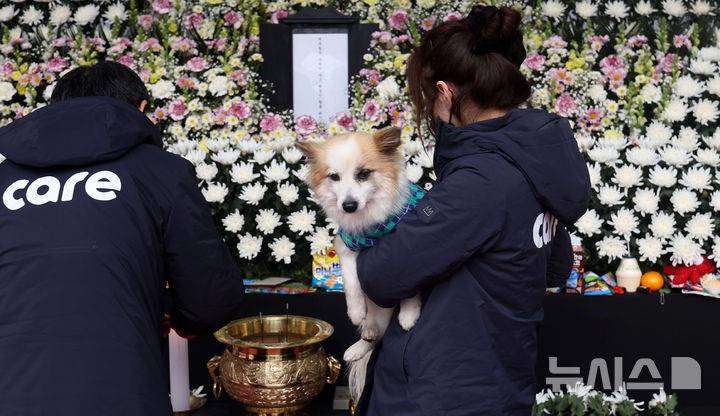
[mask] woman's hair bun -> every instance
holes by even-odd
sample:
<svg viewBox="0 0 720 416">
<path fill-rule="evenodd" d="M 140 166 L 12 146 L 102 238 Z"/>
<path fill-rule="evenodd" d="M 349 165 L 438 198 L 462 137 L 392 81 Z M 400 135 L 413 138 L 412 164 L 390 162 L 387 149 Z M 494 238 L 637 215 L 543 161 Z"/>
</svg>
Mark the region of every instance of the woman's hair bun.
<svg viewBox="0 0 720 416">
<path fill-rule="evenodd" d="M 492 53 L 497 53 L 502 55 L 519 67 L 525 59 L 526 55 L 521 29 L 522 17 L 518 11 L 508 7 L 482 6 L 478 5 L 473 7 L 467 18 L 467 24 L 474 37 L 473 53 L 477 54 Z"/>
</svg>

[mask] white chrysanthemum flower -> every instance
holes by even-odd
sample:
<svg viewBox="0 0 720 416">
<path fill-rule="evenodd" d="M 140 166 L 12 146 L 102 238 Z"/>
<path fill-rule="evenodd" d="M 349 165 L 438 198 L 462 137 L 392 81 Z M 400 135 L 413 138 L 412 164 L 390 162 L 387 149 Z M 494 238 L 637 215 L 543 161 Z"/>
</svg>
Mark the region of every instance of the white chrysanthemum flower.
<svg viewBox="0 0 720 416">
<path fill-rule="evenodd" d="M 645 0 L 641 0 L 636 4 L 635 9 L 636 13 L 637 13 L 642 16 L 646 16 L 651 14 L 655 12 L 656 11 L 652 5 L 653 4 L 649 1 Z"/>
<path fill-rule="evenodd" d="M 244 216 L 240 214 L 237 208 L 234 212 L 226 216 L 222 221 L 224 227 L 227 232 L 234 233 L 239 233 L 244 225 Z"/>
<path fill-rule="evenodd" d="M 199 164 L 204 162 L 206 157 L 206 153 L 201 150 L 197 149 L 193 149 L 193 150 L 188 151 L 183 157 L 194 165 L 196 166 Z"/>
<path fill-rule="evenodd" d="M 631 234 L 639 234 L 638 221 L 633 212 L 627 208 L 622 208 L 610 215 L 610 221 L 607 221 L 609 225 L 613 226 L 615 234 L 628 239 Z"/>
<path fill-rule="evenodd" d="M 677 96 L 687 98 L 691 98 L 700 96 L 703 92 L 705 88 L 702 82 L 698 81 L 690 75 L 685 75 L 678 78 L 674 86 L 674 92 Z"/>
<path fill-rule="evenodd" d="M 720 76 L 716 76 L 706 81 L 706 88 L 708 93 L 718 96 L 720 96 Z"/>
<path fill-rule="evenodd" d="M 285 149 L 281 153 L 283 158 L 286 162 L 290 164 L 294 164 L 298 162 L 302 159 L 303 155 L 301 151 L 297 147 L 292 146 Z"/>
<path fill-rule="evenodd" d="M 290 230 L 301 235 L 312 231 L 316 221 L 316 215 L 315 211 L 309 210 L 305 206 L 299 211 L 294 212 L 289 215 L 287 220 L 288 226 Z"/>
<path fill-rule="evenodd" d="M 10 101 L 16 93 L 16 90 L 13 83 L 5 81 L 0 81 L 0 103 Z"/>
<path fill-rule="evenodd" d="M 591 134 L 577 133 L 575 136 L 578 147 L 581 152 L 585 153 L 592 148 L 595 143 L 595 139 L 593 138 Z"/>
<path fill-rule="evenodd" d="M 246 185 L 242 189 L 239 198 L 244 201 L 250 205 L 258 205 L 263 198 L 268 188 L 261 183 L 255 183 Z"/>
<path fill-rule="evenodd" d="M 641 261 L 655 262 L 659 260 L 661 256 L 665 253 L 663 241 L 660 239 L 653 237 L 647 237 L 639 238 L 635 241 L 637 246 Z"/>
<path fill-rule="evenodd" d="M 310 166 L 306 164 L 302 166 L 298 169 L 293 171 L 293 175 L 294 175 L 299 179 L 304 182 L 305 182 L 310 172 Z"/>
<path fill-rule="evenodd" d="M 597 103 L 604 103 L 607 98 L 607 91 L 604 85 L 597 84 L 593 84 L 587 91 L 588 96 L 592 99 Z"/>
<path fill-rule="evenodd" d="M 236 147 L 240 150 L 243 155 L 255 152 L 260 146 L 258 142 L 252 139 L 246 139 L 238 140 L 236 143 Z"/>
<path fill-rule="evenodd" d="M 206 181 L 210 181 L 215 178 L 218 172 L 217 166 L 213 163 L 208 164 L 204 163 L 199 163 L 195 168 L 197 178 Z"/>
<path fill-rule="evenodd" d="M 410 140 L 404 141 L 403 146 L 403 150 L 406 156 L 410 157 L 415 155 L 419 153 L 423 149 L 423 145 L 420 140 L 414 139 Z"/>
<path fill-rule="evenodd" d="M 693 239 L 678 232 L 669 242 L 668 252 L 671 252 L 671 262 L 675 265 L 681 264 L 684 265 L 692 265 L 697 264 L 702 261 L 702 256 L 704 252 L 703 248 Z"/>
<path fill-rule="evenodd" d="M 589 209 L 576 221 L 575 226 L 578 232 L 582 234 L 587 236 L 591 236 L 600 232 L 603 221 L 599 216 L 595 210 Z"/>
<path fill-rule="evenodd" d="M 433 167 L 433 159 L 434 151 L 423 151 L 419 153 L 414 157 L 413 156 L 412 162 L 420 166 L 425 169 L 429 169 Z"/>
<path fill-rule="evenodd" d="M 278 185 L 278 189 L 277 193 L 281 200 L 284 205 L 288 206 L 299 198 L 299 189 L 296 185 L 289 183 L 283 183 Z"/>
<path fill-rule="evenodd" d="M 221 97 L 227 95 L 228 91 L 228 87 L 229 81 L 228 77 L 223 75 L 219 75 L 212 78 L 208 86 L 208 92 L 214 96 Z"/>
<path fill-rule="evenodd" d="M 618 205 L 624 203 L 624 199 L 623 199 L 625 195 L 618 187 L 609 185 L 605 185 L 600 187 L 597 194 L 598 198 L 603 205 L 610 206 Z"/>
<path fill-rule="evenodd" d="M 695 102 L 692 110 L 695 118 L 698 123 L 705 126 L 716 121 L 720 115 L 720 111 L 718 109 L 718 102 L 707 99 L 702 99 Z"/>
<path fill-rule="evenodd" d="M 715 132 L 712 136 L 704 137 L 703 140 L 709 146 L 714 149 L 719 150 L 720 150 L 720 129 L 719 129 L 715 131 Z"/>
<path fill-rule="evenodd" d="M 565 12 L 566 7 L 564 3 L 560 1 L 556 0 L 547 0 L 541 4 L 541 11 L 542 15 L 552 18 L 559 18 L 563 16 Z"/>
<path fill-rule="evenodd" d="M 212 139 L 205 141 L 209 151 L 215 153 L 219 152 L 227 148 L 229 144 L 229 140 L 226 138 L 212 138 Z M 199 117 L 195 116 L 198 120 L 199 120 Z"/>
<path fill-rule="evenodd" d="M 640 94 L 641 99 L 642 98 L 643 102 L 647 104 L 659 102 L 662 97 L 662 90 L 654 84 L 648 83 L 641 89 Z"/>
<path fill-rule="evenodd" d="M 674 143 L 674 145 L 688 152 L 694 152 L 698 148 L 699 144 L 698 142 L 699 134 L 694 128 L 687 126 L 683 126 L 680 130 L 677 138 Z"/>
<path fill-rule="evenodd" d="M 626 151 L 626 157 L 629 162 L 636 165 L 641 166 L 650 166 L 655 165 L 659 161 L 659 157 L 653 149 L 645 147 L 635 147 Z"/>
<path fill-rule="evenodd" d="M 615 168 L 615 172 L 613 177 L 612 182 L 616 184 L 622 188 L 629 188 L 638 186 L 642 184 L 643 178 L 643 173 L 642 169 L 631 165 L 623 165 Z"/>
<path fill-rule="evenodd" d="M 691 61 L 689 69 L 692 73 L 696 74 L 705 75 L 712 75 L 716 73 L 717 69 L 716 65 L 709 61 L 701 59 L 696 58 Z"/>
<path fill-rule="evenodd" d="M 680 167 L 684 166 L 688 164 L 692 161 L 692 156 L 687 151 L 676 146 L 667 146 L 659 150 L 659 154 L 662 160 L 669 165 Z"/>
<path fill-rule="evenodd" d="M 381 99 L 386 100 L 392 100 L 396 98 L 401 95 L 401 91 L 400 87 L 397 82 L 395 76 L 389 76 L 379 83 L 375 88 L 377 92 Z"/>
<path fill-rule="evenodd" d="M 663 12 L 672 17 L 681 17 L 688 11 L 682 0 L 663 0 L 662 4 Z"/>
<path fill-rule="evenodd" d="M 255 237 L 248 233 L 247 233 L 239 237 L 239 242 L 237 246 L 239 257 L 247 260 L 251 260 L 257 257 L 262 248 L 262 244 L 263 238 L 260 236 Z"/>
<path fill-rule="evenodd" d="M 716 150 L 712 149 L 701 149 L 696 152 L 695 159 L 697 162 L 707 166 L 714 167 L 718 167 L 720 164 L 720 154 Z"/>
<path fill-rule="evenodd" d="M 14 6 L 10 5 L 0 8 L 0 22 L 7 22 L 14 18 L 16 12 L 14 8 Z"/>
<path fill-rule="evenodd" d="M 711 194 L 710 201 L 710 205 L 713 209 L 716 212 L 720 212 L 720 191 L 716 191 Z"/>
<path fill-rule="evenodd" d="M 655 166 L 650 172 L 649 179 L 650 183 L 659 187 L 663 187 L 670 188 L 674 186 L 677 182 L 677 169 L 670 167 L 665 167 Z"/>
<path fill-rule="evenodd" d="M 596 243 L 597 252 L 600 257 L 607 257 L 609 261 L 626 256 L 628 252 L 627 246 L 623 240 L 617 237 L 606 237 Z"/>
<path fill-rule="evenodd" d="M 412 163 L 408 163 L 406 167 L 406 174 L 408 178 L 411 182 L 416 183 L 422 178 L 423 174 L 423 169 L 419 166 L 416 164 Z"/>
<path fill-rule="evenodd" d="M 651 218 L 651 223 L 649 228 L 655 236 L 659 238 L 664 239 L 671 237 L 675 232 L 675 219 L 673 215 L 665 212 L 660 212 Z"/>
<path fill-rule="evenodd" d="M 175 91 L 175 85 L 172 81 L 162 79 L 157 81 L 156 83 L 150 85 L 149 89 L 152 96 L 157 99 L 166 99 L 172 96 Z"/>
<path fill-rule="evenodd" d="M 690 219 L 685 226 L 685 231 L 689 234 L 687 235 L 701 242 L 703 242 L 714 235 L 715 225 L 710 213 L 706 213 L 702 214 L 697 214 Z"/>
<path fill-rule="evenodd" d="M 696 15 L 701 16 L 714 14 L 715 7 L 710 2 L 703 0 L 696 0 L 692 6 L 692 12 Z"/>
<path fill-rule="evenodd" d="M 709 47 L 703 47 L 698 53 L 700 58 L 707 61 L 716 62 L 720 61 L 720 47 L 714 46 Z"/>
<path fill-rule="evenodd" d="M 63 5 L 57 5 L 51 9 L 50 16 L 49 20 L 52 25 L 56 27 L 61 25 L 67 22 L 71 18 L 72 14 L 70 7 Z"/>
<path fill-rule="evenodd" d="M 75 12 L 74 19 L 77 24 L 81 26 L 84 26 L 94 21 L 99 14 L 100 10 L 98 6 L 93 4 L 89 4 L 84 6 L 79 7 Z"/>
<path fill-rule="evenodd" d="M 672 98 L 668 103 L 666 107 L 665 107 L 661 116 L 663 119 L 669 122 L 679 122 L 684 120 L 689 110 L 688 106 L 685 101 L 677 98 Z"/>
<path fill-rule="evenodd" d="M 222 150 L 212 155 L 211 158 L 216 162 L 223 165 L 231 165 L 235 163 L 240 156 L 240 151 L 235 149 L 231 150 Z"/>
<path fill-rule="evenodd" d="M 680 184 L 681 184 L 693 190 L 699 191 L 712 189 L 711 180 L 712 182 L 712 173 L 708 168 L 692 167 L 683 172 Z"/>
<path fill-rule="evenodd" d="M 283 236 L 278 238 L 274 239 L 272 243 L 268 244 L 268 247 L 272 250 L 271 254 L 277 262 L 282 262 L 289 265 L 292 261 L 292 257 L 295 253 L 295 244 L 287 236 Z"/>
<path fill-rule="evenodd" d="M 271 209 L 260 209 L 258 213 L 255 218 L 257 229 L 265 235 L 273 233 L 276 228 L 282 224 L 281 217 L 275 210 Z"/>
<path fill-rule="evenodd" d="M 713 241 L 713 246 L 711 255 L 709 256 L 711 259 L 715 260 L 716 263 L 720 261 L 720 237 L 715 237 Z"/>
<path fill-rule="evenodd" d="M 277 160 L 273 160 L 271 163 L 262 170 L 262 173 L 266 182 L 280 182 L 289 178 L 290 172 L 285 163 L 286 162 L 278 162 Z"/>
<path fill-rule="evenodd" d="M 117 2 L 112 5 L 108 6 L 107 10 L 103 15 L 104 18 L 113 23 L 116 19 L 119 21 L 125 21 L 128 16 L 125 6 L 121 2 Z"/>
<path fill-rule="evenodd" d="M 617 20 L 621 20 L 627 17 L 629 10 L 627 6 L 624 1 L 620 0 L 614 0 L 616 1 L 611 1 L 606 4 L 605 9 L 605 14 Z"/>
<path fill-rule="evenodd" d="M 310 248 L 311 254 L 319 254 L 323 253 L 333 245 L 333 238 L 329 231 L 327 227 L 316 227 L 313 233 L 312 233 L 306 237 L 306 240 L 310 242 Z"/>
<path fill-rule="evenodd" d="M 216 202 L 218 203 L 223 202 L 229 191 L 226 185 L 221 183 L 209 183 L 207 188 L 203 189 L 202 192 L 207 202 Z"/>
<path fill-rule="evenodd" d="M 253 156 L 253 161 L 256 163 L 261 165 L 266 163 L 272 159 L 276 155 L 272 150 L 268 149 L 259 148 L 254 151 Z"/>
<path fill-rule="evenodd" d="M 591 185 L 594 189 L 600 184 L 602 183 L 601 171 L 601 167 L 597 162 L 592 164 L 587 164 L 588 171 Z"/>
<path fill-rule="evenodd" d="M 597 5 L 590 1 L 584 0 L 576 3 L 575 8 L 577 15 L 583 18 L 588 18 L 593 17 L 597 15 L 598 9 Z"/>
<path fill-rule="evenodd" d="M 615 147 L 609 146 L 598 145 L 588 151 L 588 155 L 592 160 L 600 163 L 604 163 L 608 164 L 616 161 L 619 159 L 620 155 L 619 151 Z"/>
<path fill-rule="evenodd" d="M 39 24 L 43 20 L 44 16 L 43 12 L 35 8 L 34 6 L 29 6 L 23 13 L 20 18 L 20 22 L 24 24 L 33 26 Z"/>
<path fill-rule="evenodd" d="M 662 146 L 669 142 L 673 134 L 673 129 L 659 121 L 653 121 L 646 129 L 644 137 L 643 146 L 655 148 Z"/>
<path fill-rule="evenodd" d="M 239 164 L 234 164 L 230 172 L 230 175 L 233 182 L 240 184 L 244 184 L 252 181 L 256 179 L 261 175 L 254 173 L 254 167 L 255 165 L 251 162 L 242 162 Z"/>
<path fill-rule="evenodd" d="M 657 192 L 650 189 L 640 189 L 637 190 L 633 199 L 634 207 L 635 210 L 643 214 L 654 214 L 657 212 L 659 204 L 659 197 Z"/>
<path fill-rule="evenodd" d="M 674 212 L 680 215 L 685 215 L 685 214 L 694 212 L 698 207 L 700 203 L 695 192 L 685 189 L 676 189 L 671 196 L 670 201 L 672 203 Z"/>
</svg>

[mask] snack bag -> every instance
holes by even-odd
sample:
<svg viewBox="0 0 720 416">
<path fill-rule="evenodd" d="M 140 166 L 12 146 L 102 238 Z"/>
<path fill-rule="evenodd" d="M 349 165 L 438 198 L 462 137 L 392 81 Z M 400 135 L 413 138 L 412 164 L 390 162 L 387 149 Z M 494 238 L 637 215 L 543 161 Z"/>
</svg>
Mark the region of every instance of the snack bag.
<svg viewBox="0 0 720 416">
<path fill-rule="evenodd" d="M 312 286 L 322 288 L 328 291 L 343 291 L 343 283 L 339 257 L 334 248 L 329 248 L 325 254 L 314 254 L 312 266 Z"/>
<path fill-rule="evenodd" d="M 566 285 L 566 293 L 573 294 L 581 294 L 583 285 L 583 273 L 577 271 L 577 270 L 572 269 Z"/>
<path fill-rule="evenodd" d="M 583 291 L 583 295 L 588 296 L 595 296 L 612 295 L 613 293 L 609 285 L 604 278 L 607 276 L 599 277 L 596 273 L 592 272 L 586 272 L 583 279 L 585 284 Z"/>
</svg>

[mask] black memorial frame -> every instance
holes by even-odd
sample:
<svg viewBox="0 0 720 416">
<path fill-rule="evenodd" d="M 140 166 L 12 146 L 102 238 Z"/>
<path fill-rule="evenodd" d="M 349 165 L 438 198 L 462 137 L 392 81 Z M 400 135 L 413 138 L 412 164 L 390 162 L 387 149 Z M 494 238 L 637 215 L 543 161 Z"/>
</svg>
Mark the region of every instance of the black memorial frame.
<svg viewBox="0 0 720 416">
<path fill-rule="evenodd" d="M 344 15 L 332 8 L 302 8 L 298 12 L 283 19 L 278 24 L 266 23 L 260 25 L 260 51 L 263 56 L 263 61 L 260 72 L 262 79 L 270 85 L 273 91 L 265 91 L 271 107 L 280 111 L 293 109 L 293 78 L 292 69 L 293 55 L 292 35 L 295 30 L 315 30 L 326 32 L 330 30 L 348 34 L 348 79 L 352 79 L 364 66 L 363 56 L 369 49 L 373 32 L 378 30 L 378 24 L 360 23 L 358 18 Z"/>
</svg>

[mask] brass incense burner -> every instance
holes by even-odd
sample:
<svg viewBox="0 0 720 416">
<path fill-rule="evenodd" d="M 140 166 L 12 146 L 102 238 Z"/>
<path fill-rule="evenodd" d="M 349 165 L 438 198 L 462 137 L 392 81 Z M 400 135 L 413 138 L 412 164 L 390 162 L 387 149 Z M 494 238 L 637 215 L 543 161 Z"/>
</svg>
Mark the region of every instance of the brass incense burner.
<svg viewBox="0 0 720 416">
<path fill-rule="evenodd" d="M 326 354 L 320 343 L 333 334 L 333 328 L 329 323 L 312 318 L 289 315 L 244 318 L 230 323 L 215 333 L 215 338 L 228 346 L 222 356 L 216 356 L 209 360 L 207 366 L 213 381 L 213 394 L 217 399 L 224 388 L 229 395 L 243 404 L 248 412 L 268 416 L 291 415 L 298 412 L 320 393 L 326 383 L 333 384 L 337 380 L 341 365 L 335 358 Z"/>
</svg>

